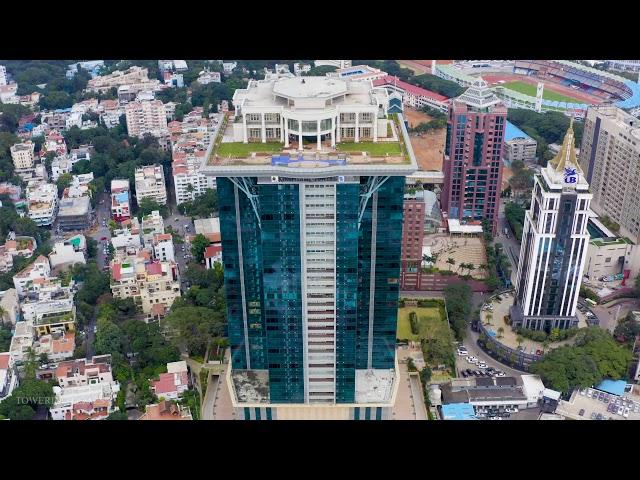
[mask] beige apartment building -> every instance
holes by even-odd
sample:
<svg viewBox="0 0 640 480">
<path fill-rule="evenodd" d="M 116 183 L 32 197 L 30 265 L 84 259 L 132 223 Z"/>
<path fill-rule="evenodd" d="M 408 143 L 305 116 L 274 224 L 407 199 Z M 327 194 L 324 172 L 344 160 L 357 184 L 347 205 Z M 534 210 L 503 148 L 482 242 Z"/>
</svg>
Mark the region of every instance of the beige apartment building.
<svg viewBox="0 0 640 480">
<path fill-rule="evenodd" d="M 122 299 L 132 297 L 145 315 L 155 317 L 164 315 L 172 305 L 175 299 L 181 296 L 178 267 L 175 262 L 150 261 L 147 255 L 140 255 L 113 260 L 111 264 L 111 290 L 114 297 Z"/>
<path fill-rule="evenodd" d="M 35 157 L 34 155 L 35 145 L 31 140 L 26 142 L 13 145 L 10 149 L 13 162 L 16 170 L 33 169 Z"/>
<path fill-rule="evenodd" d="M 134 84 L 146 82 L 149 82 L 148 69 L 137 66 L 133 66 L 124 72 L 119 70 L 107 75 L 96 77 L 88 81 L 87 90 L 94 91 L 101 91 L 108 90 L 113 87 L 118 87 L 122 85 Z"/>
<path fill-rule="evenodd" d="M 161 165 L 152 165 L 136 169 L 135 174 L 136 199 L 139 206 L 143 198 L 150 198 L 154 200 L 160 205 L 165 205 L 167 202 L 167 193 L 163 168 Z"/>
<path fill-rule="evenodd" d="M 166 109 L 163 103 L 159 100 L 150 101 L 132 102 L 126 105 L 125 110 L 127 128 L 129 136 L 135 136 L 139 137 L 147 133 L 157 137 L 168 135 Z"/>
<path fill-rule="evenodd" d="M 589 107 L 585 120 L 582 144 L 580 155 L 580 163 L 594 196 L 592 204 L 593 210 L 601 216 L 606 216 L 620 225 L 620 234 L 627 237 L 637 244 L 640 242 L 640 120 L 620 109 L 612 106 Z"/>
</svg>

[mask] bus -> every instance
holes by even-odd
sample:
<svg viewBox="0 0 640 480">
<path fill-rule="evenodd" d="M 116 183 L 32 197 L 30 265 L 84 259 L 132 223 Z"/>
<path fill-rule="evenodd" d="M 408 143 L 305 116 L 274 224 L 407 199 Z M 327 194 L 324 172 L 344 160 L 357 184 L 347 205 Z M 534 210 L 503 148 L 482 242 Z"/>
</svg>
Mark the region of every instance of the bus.
<svg viewBox="0 0 640 480">
<path fill-rule="evenodd" d="M 588 305 L 592 306 L 596 306 L 597 304 L 597 302 L 591 299 L 587 299 L 589 298 L 585 299 L 585 301 Z"/>
</svg>

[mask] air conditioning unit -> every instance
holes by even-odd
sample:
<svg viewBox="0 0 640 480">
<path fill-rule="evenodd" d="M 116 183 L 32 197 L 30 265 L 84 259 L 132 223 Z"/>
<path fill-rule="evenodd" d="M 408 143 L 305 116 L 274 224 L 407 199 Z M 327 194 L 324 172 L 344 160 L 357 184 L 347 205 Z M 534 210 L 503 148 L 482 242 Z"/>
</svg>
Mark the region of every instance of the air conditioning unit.
<svg viewBox="0 0 640 480">
<path fill-rule="evenodd" d="M 272 176 L 271 179 L 272 183 L 277 183 L 279 181 L 279 177 L 277 176 Z"/>
</svg>

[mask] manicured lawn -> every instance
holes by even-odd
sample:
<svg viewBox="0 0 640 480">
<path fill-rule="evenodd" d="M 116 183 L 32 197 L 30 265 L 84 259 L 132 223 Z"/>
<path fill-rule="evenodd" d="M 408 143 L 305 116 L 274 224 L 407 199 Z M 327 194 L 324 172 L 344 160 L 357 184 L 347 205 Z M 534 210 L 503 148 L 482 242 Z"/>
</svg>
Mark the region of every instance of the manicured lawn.
<svg viewBox="0 0 640 480">
<path fill-rule="evenodd" d="M 361 152 L 365 151 L 372 156 L 383 156 L 387 154 L 394 155 L 401 155 L 401 148 L 399 143 L 395 142 L 361 142 L 357 143 L 351 142 L 342 142 L 337 145 L 337 150 L 343 152 Z"/>
<path fill-rule="evenodd" d="M 411 333 L 409 318 L 409 313 L 414 311 L 417 315 L 420 322 L 424 317 L 428 321 L 441 321 L 439 310 L 437 307 L 406 307 L 398 309 L 397 339 L 404 339 L 412 341 L 418 341 L 420 340 L 419 336 Z"/>
<path fill-rule="evenodd" d="M 215 152 L 221 157 L 249 157 L 253 152 L 260 153 L 277 153 L 283 150 L 283 144 L 278 142 L 256 143 L 228 142 L 230 143 L 221 143 Z"/>
<path fill-rule="evenodd" d="M 537 92 L 537 86 L 535 85 L 519 81 L 512 81 L 501 85 L 507 88 L 523 94 L 535 97 Z M 547 100 L 553 101 L 575 103 L 584 103 L 581 101 L 576 99 L 553 91 L 546 88 L 546 85 L 543 94 L 543 98 Z"/>
</svg>

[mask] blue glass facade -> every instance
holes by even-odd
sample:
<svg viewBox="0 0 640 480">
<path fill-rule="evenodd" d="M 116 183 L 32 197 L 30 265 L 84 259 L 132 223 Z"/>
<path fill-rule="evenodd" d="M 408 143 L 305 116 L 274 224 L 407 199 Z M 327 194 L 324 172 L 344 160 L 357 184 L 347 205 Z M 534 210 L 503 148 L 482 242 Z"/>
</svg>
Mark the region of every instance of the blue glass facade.
<svg viewBox="0 0 640 480">
<path fill-rule="evenodd" d="M 275 403 L 304 403 L 304 346 L 301 250 L 300 187 L 295 183 L 258 184 L 255 178 L 247 179 L 256 197 L 260 224 L 250 200 L 228 178 L 217 178 L 230 341 L 233 369 L 261 369 L 269 371 L 270 402 Z M 336 403 L 353 403 L 355 399 L 355 370 L 367 368 L 392 369 L 395 363 L 395 343 L 400 270 L 403 211 L 404 177 L 390 177 L 368 202 L 360 226 L 358 222 L 360 202 L 369 178 L 363 176 L 359 183 L 337 183 L 335 194 L 336 261 L 335 270 L 336 350 L 335 393 Z M 375 253 L 375 270 L 373 315 L 370 322 L 370 277 L 372 269 L 371 254 Z M 245 307 L 242 302 L 241 267 L 244 274 Z M 372 246 L 373 224 L 377 224 L 375 241 Z M 249 363 L 247 359 L 246 337 L 249 345 Z"/>
</svg>

